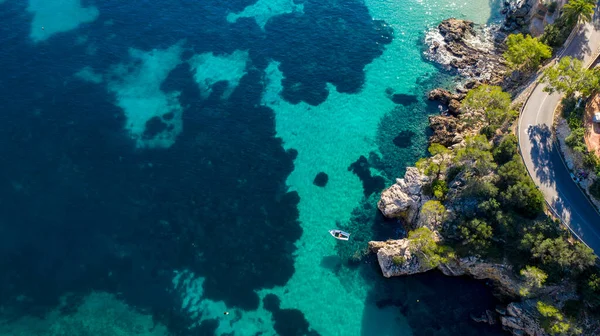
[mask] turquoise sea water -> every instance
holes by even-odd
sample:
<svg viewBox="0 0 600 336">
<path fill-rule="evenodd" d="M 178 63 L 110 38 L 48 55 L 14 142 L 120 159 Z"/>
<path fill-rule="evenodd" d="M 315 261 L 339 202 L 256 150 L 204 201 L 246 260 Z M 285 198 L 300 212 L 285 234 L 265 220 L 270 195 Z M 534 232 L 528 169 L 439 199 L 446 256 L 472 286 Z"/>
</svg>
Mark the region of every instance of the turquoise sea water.
<svg viewBox="0 0 600 336">
<path fill-rule="evenodd" d="M 370 239 L 396 238 L 399 224 L 379 217 L 375 207 L 379 192 L 425 152 L 427 116 L 439 111 L 425 99 L 426 90 L 451 82 L 452 78 L 422 58 L 424 34 L 446 17 L 460 17 L 486 24 L 498 19 L 499 0 L 476 0 L 468 2 L 399 0 L 331 1 L 264 0 L 223 2 L 169 1 L 159 4 L 143 1 L 113 3 L 73 0 L 30 0 L 27 4 L 14 0 L 0 1 L 2 44 L 11 46 L 0 53 L 2 98 L 6 103 L 2 127 L 2 179 L 3 286 L 1 305 L 8 313 L 0 330 L 5 335 L 63 335 L 72 329 L 98 324 L 105 334 L 276 335 L 494 335 L 500 331 L 470 323 L 468 315 L 494 306 L 488 287 L 466 279 L 447 279 L 436 274 L 400 279 L 383 279 L 371 257 L 357 260 Z M 345 244 L 331 238 L 326 230 L 340 228 L 352 233 L 352 240 Z M 312 182 L 320 171 L 329 175 L 324 188 Z M 117 324 L 113 314 L 129 316 Z M 151 329 L 150 313 L 159 327 Z"/>
</svg>

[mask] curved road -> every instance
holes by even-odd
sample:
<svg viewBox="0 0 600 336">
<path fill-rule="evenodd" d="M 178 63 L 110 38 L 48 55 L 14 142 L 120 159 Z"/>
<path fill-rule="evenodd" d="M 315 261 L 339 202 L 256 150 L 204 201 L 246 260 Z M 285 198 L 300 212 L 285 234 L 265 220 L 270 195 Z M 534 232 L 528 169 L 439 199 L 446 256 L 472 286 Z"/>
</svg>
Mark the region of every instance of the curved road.
<svg viewBox="0 0 600 336">
<path fill-rule="evenodd" d="M 572 179 L 568 170 L 564 164 L 557 148 L 554 144 L 552 131 L 554 111 L 561 98 L 560 94 L 550 94 L 543 92 L 544 84 L 538 84 L 528 100 L 520 116 L 518 128 L 519 146 L 526 166 L 534 181 L 539 187 L 548 203 L 570 228 L 589 246 L 594 250 L 596 254 L 600 256 L 600 215 Z M 562 56 L 572 56 L 583 60 L 584 65 L 588 65 L 600 47 L 600 18 L 596 14 L 592 22 L 580 27 L 572 41 L 563 52 Z M 596 13 L 600 13 L 597 8 Z"/>
</svg>

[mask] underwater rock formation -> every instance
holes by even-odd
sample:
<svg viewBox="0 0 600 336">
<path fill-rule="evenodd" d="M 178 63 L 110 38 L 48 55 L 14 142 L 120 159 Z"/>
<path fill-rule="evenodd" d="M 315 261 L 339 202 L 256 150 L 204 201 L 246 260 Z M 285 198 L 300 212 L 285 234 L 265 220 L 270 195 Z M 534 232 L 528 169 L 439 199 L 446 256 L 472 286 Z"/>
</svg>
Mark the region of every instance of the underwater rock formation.
<svg viewBox="0 0 600 336">
<path fill-rule="evenodd" d="M 325 187 L 328 181 L 328 176 L 327 174 L 323 172 L 319 172 L 315 177 L 313 181 L 313 184 L 320 187 Z"/>
<path fill-rule="evenodd" d="M 372 175 L 369 162 L 366 157 L 361 155 L 358 160 L 353 163 L 348 167 L 348 171 L 352 171 L 361 181 L 363 186 L 363 192 L 365 197 L 367 197 L 374 193 L 384 189 L 385 187 L 385 181 L 383 177 L 376 175 Z"/>
<path fill-rule="evenodd" d="M 394 145 L 395 145 L 400 148 L 407 148 L 411 146 L 412 144 L 412 139 L 415 135 L 415 133 L 409 130 L 404 130 L 399 132 L 399 133 L 393 140 Z"/>
</svg>

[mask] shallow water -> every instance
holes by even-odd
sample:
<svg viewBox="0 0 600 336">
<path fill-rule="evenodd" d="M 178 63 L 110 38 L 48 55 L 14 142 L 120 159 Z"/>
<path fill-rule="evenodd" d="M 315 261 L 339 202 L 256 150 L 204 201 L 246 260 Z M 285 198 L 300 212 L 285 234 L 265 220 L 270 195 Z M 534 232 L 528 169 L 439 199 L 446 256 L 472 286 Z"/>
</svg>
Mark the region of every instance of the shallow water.
<svg viewBox="0 0 600 336">
<path fill-rule="evenodd" d="M 494 335 L 501 331 L 469 321 L 469 313 L 479 314 L 497 303 L 483 283 L 431 273 L 408 278 L 383 279 L 373 257 L 361 257 L 368 240 L 399 237 L 399 223 L 382 219 L 375 207 L 379 192 L 425 152 L 427 116 L 438 112 L 437 105 L 426 102 L 425 93 L 434 86 L 449 85 L 453 79 L 422 58 L 424 34 L 444 18 L 454 16 L 488 24 L 498 18 L 498 1 L 403 1 L 270 0 L 129 2 L 0 0 L 0 53 L 2 110 L 0 128 L 0 199 L 0 303 L 3 313 L 0 333 L 10 335 L 60 335 L 65 329 L 82 328 L 79 334 L 128 334 L 239 335 Z M 336 241 L 326 232 L 337 227 L 353 234 L 349 242 Z M 312 183 L 320 171 L 328 175 L 324 187 Z M 126 317 L 113 323 L 115 312 Z"/>
</svg>

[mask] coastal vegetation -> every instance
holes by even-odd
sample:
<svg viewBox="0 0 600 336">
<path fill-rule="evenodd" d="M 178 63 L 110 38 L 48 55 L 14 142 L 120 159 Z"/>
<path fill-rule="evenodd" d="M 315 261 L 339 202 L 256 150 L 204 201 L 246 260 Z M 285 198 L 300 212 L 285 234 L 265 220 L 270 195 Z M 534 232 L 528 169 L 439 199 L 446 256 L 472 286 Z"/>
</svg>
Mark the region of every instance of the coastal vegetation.
<svg viewBox="0 0 600 336">
<path fill-rule="evenodd" d="M 591 0 L 569 0 L 563 7 L 563 13 L 562 15 L 567 23 L 572 24 L 590 22 L 594 13 L 595 1 Z"/>
<path fill-rule="evenodd" d="M 506 41 L 507 49 L 503 55 L 511 69 L 514 70 L 529 71 L 537 69 L 543 60 L 550 58 L 552 55 L 552 48 L 541 41 L 537 38 L 532 37 L 529 35 L 524 36 L 523 34 L 512 34 L 508 36 Z"/>
<path fill-rule="evenodd" d="M 437 100 L 448 106 L 448 114 L 429 118 L 433 134 L 430 139 L 429 156 L 418 160 L 415 168 L 409 168 L 405 177 L 383 193 L 378 207 L 386 217 L 402 217 L 412 230 L 405 239 L 370 244 L 371 251 L 377 253 L 384 276 L 414 274 L 436 267 L 445 274 L 454 276 L 465 274 L 490 280 L 497 285 L 498 292 L 514 302 L 507 306 L 507 312 L 497 311 L 503 316 L 521 317 L 528 314 L 531 328 L 522 328 L 524 324 L 507 326 L 505 318 L 501 317 L 502 324 L 515 334 L 578 335 L 591 332 L 586 322 L 600 318 L 600 272 L 596 267 L 597 258 L 593 251 L 576 237 L 552 215 L 541 192 L 530 177 L 519 153 L 514 123 L 518 115 L 518 107 L 512 102 L 511 95 L 498 86 L 480 83 L 500 83 L 510 89 L 538 70 L 543 63 L 552 56 L 553 48 L 561 46 L 576 26 L 591 19 L 594 7 L 589 0 L 572 0 L 553 25 L 548 25 L 540 38 L 519 34 L 510 34 L 496 53 L 504 49 L 502 65 L 515 73 L 500 80 L 473 81 L 477 72 L 469 78 L 468 92 L 460 91 L 456 94 L 440 89 L 431 91 L 428 99 Z M 568 109 L 564 112 L 575 129 L 566 141 L 586 155 L 586 165 L 597 168 L 600 160 L 587 151 L 584 139 L 582 99 L 597 91 L 600 78 L 598 71 L 586 69 L 577 59 L 564 58 L 544 71 L 542 77 L 548 92 L 560 92 L 568 95 Z M 451 25 L 455 30 L 441 29 L 442 35 L 454 38 L 446 44 L 455 48 L 460 27 L 471 27 L 454 20 Z M 493 321 L 489 313 L 487 318 L 473 318 L 477 321 Z M 591 186 L 600 194 L 600 181 Z M 411 200 L 420 200 L 416 206 Z"/>
<path fill-rule="evenodd" d="M 600 72 L 597 68 L 587 69 L 580 60 L 569 57 L 563 57 L 555 66 L 545 69 L 541 80 L 546 84 L 545 92 L 559 92 L 566 96 L 562 101 L 562 116 L 566 120 L 571 132 L 565 139 L 565 143 L 576 153 L 581 156 L 582 162 L 584 167 L 594 172 L 596 176 L 593 181 L 589 189 L 590 194 L 595 198 L 600 199 L 600 158 L 592 151 L 588 150 L 585 140 L 586 129 L 584 125 L 585 101 L 600 89 Z"/>
<path fill-rule="evenodd" d="M 561 313 L 559 309 L 554 306 L 550 304 L 545 303 L 542 301 L 537 301 L 537 309 L 542 317 L 541 321 L 543 326 L 546 331 L 553 335 L 576 335 L 581 334 L 581 329 L 572 326 L 569 322 L 567 318 Z"/>
<path fill-rule="evenodd" d="M 429 148 L 430 157 L 420 159 L 417 164 L 418 169 L 429 178 L 430 183 L 423 190 L 432 199 L 423 204 L 420 221 L 438 228 L 441 239 L 437 240 L 428 227 L 420 227 L 410 232 L 408 239 L 419 241 L 420 256 L 430 267 L 453 258 L 476 256 L 481 259 L 511 264 L 522 284 L 517 293 L 524 299 L 538 297 L 546 286 L 568 282 L 577 283 L 584 304 L 581 308 L 571 309 L 567 305 L 557 306 L 538 300 L 537 309 L 546 332 L 554 335 L 577 334 L 578 330 L 572 321 L 578 319 L 581 311 L 593 307 L 600 315 L 600 276 L 595 268 L 596 256 L 590 248 L 572 237 L 569 231 L 561 227 L 559 222 L 547 214 L 544 198 L 528 174 L 517 149 L 517 138 L 511 131 L 511 126 L 517 115 L 511 105 L 510 95 L 497 86 L 482 85 L 470 91 L 462 102 L 461 115 L 457 118 L 468 131 L 462 144 L 447 148 L 433 142 Z"/>
<path fill-rule="evenodd" d="M 575 26 L 579 23 L 589 22 L 593 16 L 595 4 L 593 0 L 571 0 L 562 7 L 562 15 L 553 23 L 548 25 L 544 28 L 544 32 L 540 38 L 540 41 L 552 47 L 558 47 L 562 46 Z"/>
<path fill-rule="evenodd" d="M 600 74 L 597 69 L 589 69 L 585 68 L 580 60 L 570 57 L 563 57 L 555 66 L 547 68 L 543 71 L 542 82 L 547 84 L 545 91 L 550 93 L 559 92 L 568 97 L 572 97 L 577 93 L 584 98 L 588 97 L 599 88 Z"/>
</svg>

